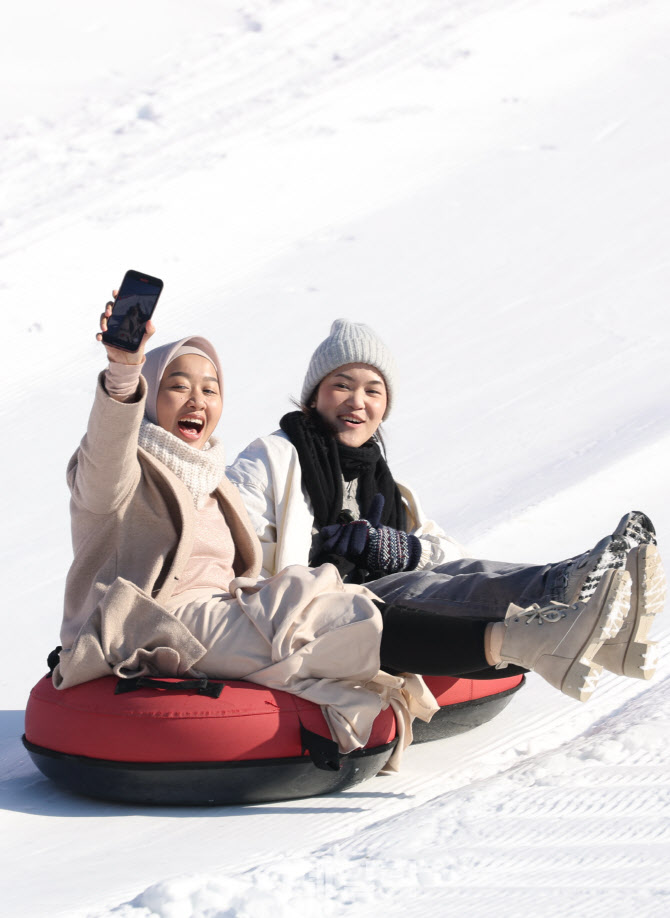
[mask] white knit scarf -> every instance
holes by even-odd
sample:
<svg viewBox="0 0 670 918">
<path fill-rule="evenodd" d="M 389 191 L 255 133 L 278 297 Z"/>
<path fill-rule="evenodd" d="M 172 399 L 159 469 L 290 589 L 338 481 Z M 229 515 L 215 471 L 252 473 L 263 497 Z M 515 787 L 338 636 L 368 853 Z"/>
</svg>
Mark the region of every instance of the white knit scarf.
<svg viewBox="0 0 670 918">
<path fill-rule="evenodd" d="M 211 437 L 203 450 L 199 450 L 189 445 L 161 427 L 143 418 L 141 425 L 138 444 L 178 476 L 191 493 L 196 508 L 201 509 L 207 498 L 224 478 L 226 466 L 224 448 L 221 440 Z"/>
</svg>

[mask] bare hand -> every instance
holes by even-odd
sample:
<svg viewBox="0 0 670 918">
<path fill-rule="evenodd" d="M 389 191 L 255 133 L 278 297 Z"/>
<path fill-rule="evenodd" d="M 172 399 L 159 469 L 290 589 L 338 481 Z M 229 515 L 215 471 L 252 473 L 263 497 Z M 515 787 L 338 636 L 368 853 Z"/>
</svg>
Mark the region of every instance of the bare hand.
<svg viewBox="0 0 670 918">
<path fill-rule="evenodd" d="M 128 365 L 138 365 L 144 362 L 144 352 L 147 341 L 155 332 L 155 327 L 152 321 L 148 320 L 145 328 L 145 332 L 140 345 L 137 351 L 131 352 L 120 348 L 116 348 L 106 344 L 104 345 L 110 362 Z M 113 311 L 115 301 L 118 294 L 118 290 L 112 290 L 113 299 L 107 302 L 104 312 L 100 315 L 100 326 L 101 332 L 96 335 L 97 341 L 102 341 L 102 332 L 107 331 L 107 322 Z"/>
</svg>

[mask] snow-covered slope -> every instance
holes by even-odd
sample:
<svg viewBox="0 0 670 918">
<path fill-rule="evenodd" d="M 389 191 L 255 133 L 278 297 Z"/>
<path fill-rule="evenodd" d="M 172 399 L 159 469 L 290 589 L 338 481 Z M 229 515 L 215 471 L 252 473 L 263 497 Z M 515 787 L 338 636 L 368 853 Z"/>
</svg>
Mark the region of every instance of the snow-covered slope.
<svg viewBox="0 0 670 918">
<path fill-rule="evenodd" d="M 222 429 L 231 457 L 253 437 L 274 428 L 300 386 L 309 355 L 338 315 L 367 322 L 381 332 L 398 357 L 403 379 L 386 435 L 393 472 L 416 486 L 427 509 L 478 555 L 533 561 L 556 559 L 587 548 L 634 506 L 649 511 L 663 539 L 669 531 L 670 412 L 666 384 L 670 127 L 667 108 L 669 9 L 663 0 L 419 0 L 413 1 L 247 0 L 233 7 L 210 0 L 122 0 L 106 8 L 77 0 L 29 0 L 12 8 L 0 36 L 0 73 L 11 90 L 0 97 L 2 208 L 0 215 L 0 310 L 5 327 L 0 414 L 5 436 L 2 554 L 5 571 L 0 730 L 3 913 L 16 917 L 282 916 L 317 908 L 325 915 L 485 913 L 665 915 L 670 895 L 668 664 L 650 684 L 606 678 L 589 705 L 577 705 L 534 678 L 497 720 L 461 738 L 410 748 L 401 775 L 374 780 L 338 797 L 246 808 L 140 811 L 69 797 L 38 775 L 20 746 L 24 702 L 57 639 L 64 579 L 70 557 L 65 465 L 83 430 L 101 357 L 94 336 L 99 309 L 129 266 L 160 275 L 167 285 L 156 315 L 158 343 L 192 332 L 215 339 L 226 366 L 226 400 Z M 661 620 L 656 634 L 667 649 L 668 626 Z"/>
</svg>

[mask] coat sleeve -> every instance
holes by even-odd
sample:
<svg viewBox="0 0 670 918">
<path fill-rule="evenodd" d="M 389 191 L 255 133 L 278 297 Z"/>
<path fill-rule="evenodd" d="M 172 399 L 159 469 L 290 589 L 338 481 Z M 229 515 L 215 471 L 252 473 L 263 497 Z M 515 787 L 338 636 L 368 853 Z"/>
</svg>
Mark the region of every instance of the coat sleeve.
<svg viewBox="0 0 670 918">
<path fill-rule="evenodd" d="M 104 389 L 104 372 L 99 375 L 94 403 L 90 415 L 87 430 L 77 451 L 68 464 L 67 479 L 73 501 L 79 506 L 95 514 L 107 514 L 116 510 L 139 483 L 141 473 L 138 457 L 138 438 L 146 397 L 146 384 L 142 376 L 138 388 L 138 400 L 131 402 L 119 402 L 111 398 Z"/>
<path fill-rule="evenodd" d="M 290 564 L 309 566 L 313 525 L 313 510 L 303 487 L 300 465 L 297 450 L 283 432 L 277 431 L 251 443 L 227 470 L 227 475 L 239 490 L 255 531 L 261 543 L 263 554 L 262 577 L 271 577 Z"/>
<path fill-rule="evenodd" d="M 467 549 L 451 536 L 447 535 L 441 527 L 434 521 L 427 518 L 424 513 L 416 494 L 407 486 L 397 482 L 407 510 L 409 531 L 420 540 L 422 552 L 417 570 L 434 568 L 441 564 L 471 556 Z"/>
<path fill-rule="evenodd" d="M 239 454 L 232 465 L 227 468 L 226 477 L 237 487 L 253 528 L 261 543 L 263 555 L 262 574 L 265 578 L 275 573 L 275 555 L 277 543 L 277 510 L 269 458 L 262 437 L 253 442 Z"/>
</svg>

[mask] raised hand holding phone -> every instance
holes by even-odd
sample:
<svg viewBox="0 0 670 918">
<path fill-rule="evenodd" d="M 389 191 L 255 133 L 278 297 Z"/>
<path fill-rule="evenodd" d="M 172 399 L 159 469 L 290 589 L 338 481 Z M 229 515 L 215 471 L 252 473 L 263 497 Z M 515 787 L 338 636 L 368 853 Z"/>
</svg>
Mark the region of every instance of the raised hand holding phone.
<svg viewBox="0 0 670 918">
<path fill-rule="evenodd" d="M 151 318 L 164 284 L 160 279 L 143 273 L 131 270 L 126 272 L 123 282 L 118 291 L 113 291 L 113 300 L 108 302 L 100 320 L 101 331 L 96 338 L 105 344 L 109 359 L 114 362 L 132 365 L 142 363 L 144 358 L 144 347 L 148 339 L 155 331 Z"/>
</svg>

